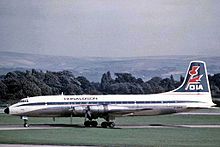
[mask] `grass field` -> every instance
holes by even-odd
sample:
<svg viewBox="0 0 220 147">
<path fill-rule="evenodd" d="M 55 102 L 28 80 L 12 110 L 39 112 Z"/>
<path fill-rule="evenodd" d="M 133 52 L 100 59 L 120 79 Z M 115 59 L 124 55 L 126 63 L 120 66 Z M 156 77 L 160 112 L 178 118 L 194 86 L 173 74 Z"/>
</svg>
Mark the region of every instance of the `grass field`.
<svg viewBox="0 0 220 147">
<path fill-rule="evenodd" d="M 20 130 L 0 131 L 0 143 L 6 143 L 33 144 L 48 144 L 71 145 L 90 145 L 113 146 L 220 146 L 220 129 L 212 128 L 157 128 L 135 129 L 113 129 L 91 128 L 80 128 L 67 126 L 67 127 L 39 130 Z M 121 125 L 134 125 L 134 124 L 138 125 L 161 124 L 168 125 L 177 124 L 175 125 L 188 124 L 220 124 L 220 116 L 208 116 L 169 115 L 162 116 L 133 117 L 119 118 L 116 119 L 116 124 Z M 29 121 L 32 124 L 69 124 L 70 120 L 67 118 L 57 118 L 55 123 L 51 118 L 30 118 Z M 23 124 L 23 121 L 17 117 L 9 116 L 4 114 L 0 114 L 0 124 Z M 75 118 L 73 123 L 79 125 L 83 123 L 83 119 L 79 118 Z"/>
</svg>

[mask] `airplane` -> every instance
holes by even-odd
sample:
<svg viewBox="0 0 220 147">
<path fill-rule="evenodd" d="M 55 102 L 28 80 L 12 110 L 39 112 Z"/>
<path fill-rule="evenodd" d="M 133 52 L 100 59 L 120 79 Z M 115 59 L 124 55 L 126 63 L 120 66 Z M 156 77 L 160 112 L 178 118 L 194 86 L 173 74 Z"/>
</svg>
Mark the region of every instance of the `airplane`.
<svg viewBox="0 0 220 147">
<path fill-rule="evenodd" d="M 205 62 L 201 61 L 191 61 L 187 70 L 185 78 L 181 86 L 176 89 L 172 91 L 158 94 L 138 95 L 62 95 L 38 96 L 21 99 L 18 103 L 12 105 L 4 110 L 5 113 L 12 115 L 20 116 L 24 121 L 24 127 L 28 127 L 28 117 L 51 117 L 55 119 L 55 117 L 70 117 L 72 122 L 72 117 L 85 117 L 84 126 L 87 127 L 97 127 L 99 123 L 95 120 L 102 117 L 105 121 L 101 123 L 101 128 L 114 128 L 115 126 L 114 121 L 116 117 L 127 116 L 138 116 L 155 115 L 170 114 L 175 113 L 184 112 L 196 109 L 208 109 L 214 107 L 215 105 L 212 100 L 210 89 Z"/>
</svg>

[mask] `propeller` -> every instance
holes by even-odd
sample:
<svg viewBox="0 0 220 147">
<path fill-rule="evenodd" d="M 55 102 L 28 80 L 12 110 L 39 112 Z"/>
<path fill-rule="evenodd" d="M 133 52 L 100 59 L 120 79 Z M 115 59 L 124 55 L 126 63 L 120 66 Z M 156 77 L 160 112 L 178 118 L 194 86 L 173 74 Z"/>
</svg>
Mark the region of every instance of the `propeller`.
<svg viewBox="0 0 220 147">
<path fill-rule="evenodd" d="M 85 121 L 87 117 L 90 121 L 92 118 L 90 108 L 88 105 L 85 110 Z"/>
<path fill-rule="evenodd" d="M 72 114 L 71 112 L 70 118 L 70 122 L 71 126 L 73 121 L 72 120 Z"/>
<path fill-rule="evenodd" d="M 69 111 L 71 112 L 70 115 L 70 122 L 71 126 L 72 124 L 73 120 L 72 122 L 73 116 L 73 112 L 74 108 L 70 108 Z"/>
</svg>

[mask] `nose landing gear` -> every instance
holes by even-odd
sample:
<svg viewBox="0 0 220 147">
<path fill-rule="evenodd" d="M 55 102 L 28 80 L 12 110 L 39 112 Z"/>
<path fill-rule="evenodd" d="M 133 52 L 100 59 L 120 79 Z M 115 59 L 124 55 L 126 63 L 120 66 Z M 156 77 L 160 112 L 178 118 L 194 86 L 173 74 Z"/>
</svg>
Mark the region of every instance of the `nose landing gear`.
<svg viewBox="0 0 220 147">
<path fill-rule="evenodd" d="M 24 127 L 29 127 L 28 121 L 28 117 L 24 116 L 23 116 L 20 118 L 24 120 Z"/>
</svg>

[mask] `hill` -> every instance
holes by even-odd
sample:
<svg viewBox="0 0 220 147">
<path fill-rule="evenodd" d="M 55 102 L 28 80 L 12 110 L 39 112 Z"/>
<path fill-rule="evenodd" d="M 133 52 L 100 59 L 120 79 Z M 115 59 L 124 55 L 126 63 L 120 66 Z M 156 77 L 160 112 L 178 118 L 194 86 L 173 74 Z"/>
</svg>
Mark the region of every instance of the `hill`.
<svg viewBox="0 0 220 147">
<path fill-rule="evenodd" d="M 68 70 L 72 72 L 76 76 L 83 76 L 88 78 L 88 80 L 96 82 L 100 81 L 103 73 L 110 71 L 113 73 L 130 73 L 136 77 L 140 77 L 144 80 L 148 80 L 156 76 L 164 78 L 168 77 L 172 74 L 175 79 L 179 79 L 180 75 L 184 75 L 189 62 L 192 60 L 202 60 L 207 62 L 209 74 L 214 74 L 220 72 L 220 57 L 209 57 L 201 56 L 197 57 L 193 56 L 163 56 L 127 58 L 111 58 L 97 57 L 99 58 L 91 57 L 82 57 L 78 58 L 66 56 L 53 56 L 45 55 L 29 54 L 9 52 L 0 52 L 0 75 L 5 74 L 11 71 L 22 71 L 34 69 L 38 70 L 47 71 L 57 71 Z"/>
</svg>

